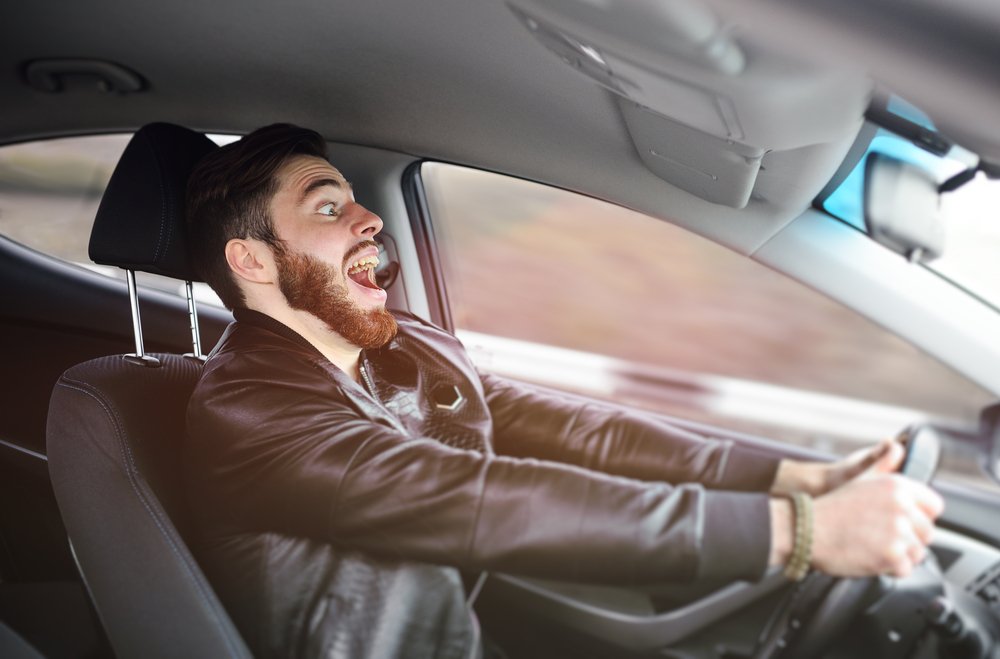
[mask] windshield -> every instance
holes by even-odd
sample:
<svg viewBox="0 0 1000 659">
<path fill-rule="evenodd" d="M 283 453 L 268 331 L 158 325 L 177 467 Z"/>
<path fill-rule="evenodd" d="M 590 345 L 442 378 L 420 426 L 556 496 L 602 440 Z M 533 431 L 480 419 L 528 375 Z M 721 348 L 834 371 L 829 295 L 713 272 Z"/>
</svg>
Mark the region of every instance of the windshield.
<svg viewBox="0 0 1000 659">
<path fill-rule="evenodd" d="M 996 308 L 1000 309 L 1000 199 L 1000 181 L 988 180 L 980 173 L 971 181 L 955 191 L 943 194 L 941 200 L 942 217 L 945 223 L 946 239 L 944 255 L 925 266 Z M 866 157 L 871 153 L 883 153 L 919 165 L 933 174 L 939 183 L 966 169 L 967 165 L 959 160 L 937 156 L 880 127 L 869 144 L 865 154 L 838 187 L 820 202 L 822 209 L 837 218 L 863 231 L 867 230 L 863 213 L 863 194 Z M 892 98 L 887 108 L 892 112 L 933 130 L 933 124 L 920 111 L 897 98 Z"/>
</svg>

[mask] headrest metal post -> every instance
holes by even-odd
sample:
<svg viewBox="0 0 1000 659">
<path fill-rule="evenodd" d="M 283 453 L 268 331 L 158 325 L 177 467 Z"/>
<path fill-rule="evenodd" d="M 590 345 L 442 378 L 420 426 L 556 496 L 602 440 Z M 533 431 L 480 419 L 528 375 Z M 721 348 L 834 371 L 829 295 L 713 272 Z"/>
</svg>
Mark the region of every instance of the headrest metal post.
<svg viewBox="0 0 1000 659">
<path fill-rule="evenodd" d="M 128 354 L 124 356 L 125 360 L 136 364 L 151 367 L 156 367 L 160 365 L 159 360 L 144 353 L 138 297 L 135 276 L 135 271 L 131 269 L 125 269 L 128 290 L 136 349 L 135 354 Z"/>
<path fill-rule="evenodd" d="M 185 282 L 185 287 L 189 314 L 189 318 L 193 347 L 193 353 L 184 356 L 199 360 L 205 360 L 206 358 L 202 352 L 199 327 L 196 304 L 194 294 L 193 282 L 189 280 Z"/>
<path fill-rule="evenodd" d="M 125 271 L 128 287 L 128 292 L 131 308 L 131 313 L 136 349 L 135 355 L 141 359 L 144 355 L 144 349 L 142 335 L 140 314 L 135 276 L 134 270 L 129 269 Z"/>
</svg>

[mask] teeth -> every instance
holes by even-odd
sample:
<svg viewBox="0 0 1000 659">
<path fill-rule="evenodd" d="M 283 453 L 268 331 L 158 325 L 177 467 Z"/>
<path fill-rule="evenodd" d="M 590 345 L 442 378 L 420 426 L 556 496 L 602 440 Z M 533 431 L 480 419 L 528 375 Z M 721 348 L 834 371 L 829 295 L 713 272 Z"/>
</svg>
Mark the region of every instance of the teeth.
<svg viewBox="0 0 1000 659">
<path fill-rule="evenodd" d="M 369 256 L 358 260 L 351 265 L 348 270 L 348 274 L 354 274 L 365 269 L 373 269 L 378 266 L 379 260 L 377 256 Z"/>
</svg>

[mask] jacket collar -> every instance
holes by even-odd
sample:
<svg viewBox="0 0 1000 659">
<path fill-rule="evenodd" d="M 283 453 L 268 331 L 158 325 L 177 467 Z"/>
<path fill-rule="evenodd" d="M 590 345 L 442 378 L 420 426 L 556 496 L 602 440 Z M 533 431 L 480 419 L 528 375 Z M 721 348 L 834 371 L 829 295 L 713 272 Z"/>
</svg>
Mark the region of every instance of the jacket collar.
<svg viewBox="0 0 1000 659">
<path fill-rule="evenodd" d="M 371 419 L 382 419 L 388 426 L 406 433 L 406 428 L 398 418 L 386 408 L 376 395 L 342 371 L 302 336 L 276 319 L 258 311 L 240 307 L 233 310 L 237 325 L 247 325 L 256 327 L 286 339 L 301 347 L 319 359 L 333 379 L 341 388 L 345 396 L 353 402 L 355 406 Z M 362 360 L 366 360 L 366 351 L 362 351 Z M 369 372 L 374 380 L 380 379 L 373 373 Z M 226 341 L 224 336 L 216 349 Z"/>
<path fill-rule="evenodd" d="M 318 349 L 302 336 L 286 325 L 266 314 L 247 308 L 238 307 L 233 309 L 233 315 L 237 322 L 258 327 L 283 337 L 297 344 L 317 356 L 326 359 Z"/>
</svg>

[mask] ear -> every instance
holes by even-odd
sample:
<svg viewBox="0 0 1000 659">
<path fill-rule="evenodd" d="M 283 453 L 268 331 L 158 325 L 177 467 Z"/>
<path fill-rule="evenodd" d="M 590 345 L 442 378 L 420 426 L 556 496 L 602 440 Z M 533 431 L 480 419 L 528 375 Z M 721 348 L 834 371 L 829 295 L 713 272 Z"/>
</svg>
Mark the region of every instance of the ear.
<svg viewBox="0 0 1000 659">
<path fill-rule="evenodd" d="M 236 275 L 246 281 L 263 284 L 274 283 L 276 271 L 272 254 L 266 244 L 260 241 L 251 239 L 232 239 L 227 242 L 225 249 L 225 254 L 228 266 Z"/>
</svg>

